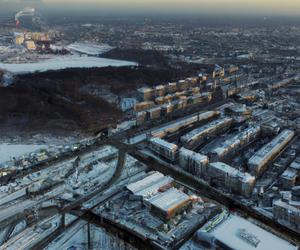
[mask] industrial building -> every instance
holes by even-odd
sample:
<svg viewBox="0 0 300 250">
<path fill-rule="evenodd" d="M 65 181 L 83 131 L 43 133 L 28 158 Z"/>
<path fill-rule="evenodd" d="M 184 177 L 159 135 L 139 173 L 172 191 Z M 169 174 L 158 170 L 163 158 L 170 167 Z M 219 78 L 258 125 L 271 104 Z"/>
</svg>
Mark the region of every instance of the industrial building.
<svg viewBox="0 0 300 250">
<path fill-rule="evenodd" d="M 168 220 L 175 216 L 177 212 L 178 213 L 185 209 L 191 202 L 191 198 L 186 194 L 179 190 L 175 188 L 170 188 L 165 192 L 159 193 L 146 200 L 145 203 L 146 204 L 150 207 L 150 210 L 164 220 Z"/>
<path fill-rule="evenodd" d="M 173 182 L 169 182 L 169 177 L 156 172 L 151 172 L 141 177 L 138 181 L 127 185 L 125 190 L 119 192 L 110 197 L 104 204 L 100 204 L 93 209 L 92 216 L 94 220 L 100 221 L 104 221 L 112 227 L 123 228 L 124 232 L 128 232 L 136 237 L 136 241 L 147 242 L 148 245 L 156 249 L 169 249 L 178 248 L 181 243 L 197 228 L 202 226 L 221 211 L 221 207 L 207 200 L 205 201 L 200 197 L 174 180 Z M 167 182 L 156 181 L 160 179 Z"/>
<path fill-rule="evenodd" d="M 173 182 L 173 178 L 164 175 L 158 172 L 154 172 L 149 175 L 143 179 L 134 183 L 127 185 L 127 189 L 134 195 L 137 196 L 141 196 L 144 198 L 150 197 L 151 196 L 157 194 L 159 190 L 163 188 L 164 186 L 168 186 L 172 184 Z"/>
<path fill-rule="evenodd" d="M 289 242 L 288 241 L 277 236 L 250 221 L 246 218 L 243 218 L 237 215 L 228 215 L 220 214 L 213 219 L 195 233 L 192 239 L 183 245 L 179 250 L 200 249 L 240 249 L 249 250 L 256 249 L 261 250 L 270 249 L 279 250 L 283 249 L 290 250 L 297 250 L 298 248 L 296 245 Z"/>
<path fill-rule="evenodd" d="M 270 142 L 263 147 L 252 156 L 248 161 L 248 166 L 251 173 L 256 176 L 260 176 L 265 170 L 272 159 L 273 159 L 281 153 L 281 152 L 293 138 L 295 134 L 295 132 L 291 130 L 284 130 Z"/>
</svg>

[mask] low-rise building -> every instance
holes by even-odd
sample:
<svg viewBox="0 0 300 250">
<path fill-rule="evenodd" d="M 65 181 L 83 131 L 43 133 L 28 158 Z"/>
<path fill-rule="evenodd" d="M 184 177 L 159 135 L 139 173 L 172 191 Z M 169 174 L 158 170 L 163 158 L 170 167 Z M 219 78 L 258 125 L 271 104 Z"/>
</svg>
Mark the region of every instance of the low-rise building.
<svg viewBox="0 0 300 250">
<path fill-rule="evenodd" d="M 179 212 L 186 208 L 191 202 L 190 196 L 186 194 L 179 190 L 175 188 L 171 188 L 167 190 L 167 191 L 156 194 L 158 195 L 153 196 L 149 199 L 148 199 L 144 202 L 149 206 L 151 211 L 164 220 L 168 220 L 173 217 Z"/>
</svg>

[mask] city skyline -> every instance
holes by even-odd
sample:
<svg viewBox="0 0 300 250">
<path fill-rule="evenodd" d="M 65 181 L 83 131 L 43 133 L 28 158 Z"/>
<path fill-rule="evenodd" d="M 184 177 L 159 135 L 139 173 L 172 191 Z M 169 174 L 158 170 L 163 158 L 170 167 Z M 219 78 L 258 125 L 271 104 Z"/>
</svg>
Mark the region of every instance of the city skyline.
<svg viewBox="0 0 300 250">
<path fill-rule="evenodd" d="M 37 7 L 42 9 L 61 8 L 72 10 L 72 9 L 76 9 L 100 11 L 105 11 L 105 10 L 121 12 L 155 12 L 178 13 L 191 13 L 200 14 L 204 13 L 211 14 L 228 14 L 241 15 L 245 14 L 268 15 L 285 15 L 299 16 L 300 2 L 289 0 L 286 1 L 274 0 L 261 1 L 257 0 L 248 1 L 234 0 L 215 0 L 211 1 L 203 0 L 188 0 L 183 2 L 179 0 L 154 0 L 150 1 L 124 0 L 64 0 L 66 1 L 57 0 L 0 0 L 0 4 L 4 10 L 4 8 L 8 8 L 12 9 L 27 6 Z"/>
</svg>

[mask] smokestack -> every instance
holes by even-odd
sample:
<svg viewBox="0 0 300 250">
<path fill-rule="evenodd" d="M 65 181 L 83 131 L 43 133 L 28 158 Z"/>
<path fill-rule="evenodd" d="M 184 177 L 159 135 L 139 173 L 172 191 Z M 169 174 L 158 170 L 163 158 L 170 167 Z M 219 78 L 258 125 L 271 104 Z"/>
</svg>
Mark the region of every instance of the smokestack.
<svg viewBox="0 0 300 250">
<path fill-rule="evenodd" d="M 35 9 L 33 8 L 28 7 L 26 8 L 25 8 L 18 12 L 15 16 L 16 27 L 17 26 L 19 26 L 20 22 L 19 18 L 22 16 L 34 16 L 35 14 Z"/>
</svg>

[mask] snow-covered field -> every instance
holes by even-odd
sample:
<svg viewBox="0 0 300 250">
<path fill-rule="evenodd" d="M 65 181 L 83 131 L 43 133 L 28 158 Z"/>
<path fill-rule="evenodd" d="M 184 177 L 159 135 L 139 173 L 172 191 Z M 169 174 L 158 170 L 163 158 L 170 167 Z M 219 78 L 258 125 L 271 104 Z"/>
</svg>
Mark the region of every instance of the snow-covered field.
<svg viewBox="0 0 300 250">
<path fill-rule="evenodd" d="M 71 68 L 81 68 L 106 67 L 111 66 L 115 67 L 128 66 L 135 66 L 137 63 L 133 62 L 118 60 L 94 57 L 82 56 L 78 56 L 72 55 L 74 56 L 59 56 L 49 59 L 35 63 L 12 64 L 8 64 L 0 63 L 0 69 L 6 70 L 15 74 L 21 74 L 39 72 L 43 72 L 51 70 L 57 70 Z"/>
<path fill-rule="evenodd" d="M 6 46 L 0 45 L 0 53 L 12 53 L 16 52 L 16 53 L 21 51 L 22 49 L 14 47 L 15 46 Z"/>
<path fill-rule="evenodd" d="M 0 162 L 5 162 L 10 160 L 14 157 L 19 157 L 26 154 L 33 152 L 39 149 L 46 148 L 47 148 L 47 145 L 34 145 L 16 144 L 9 144 L 3 143 L 5 144 L 0 144 Z"/>
<path fill-rule="evenodd" d="M 66 48 L 72 52 L 76 52 L 84 54 L 91 55 L 95 56 L 100 55 L 113 49 L 114 48 L 106 44 L 96 45 L 98 44 L 86 43 L 80 43 L 76 42 L 78 43 L 74 43 L 67 46 Z"/>
</svg>

